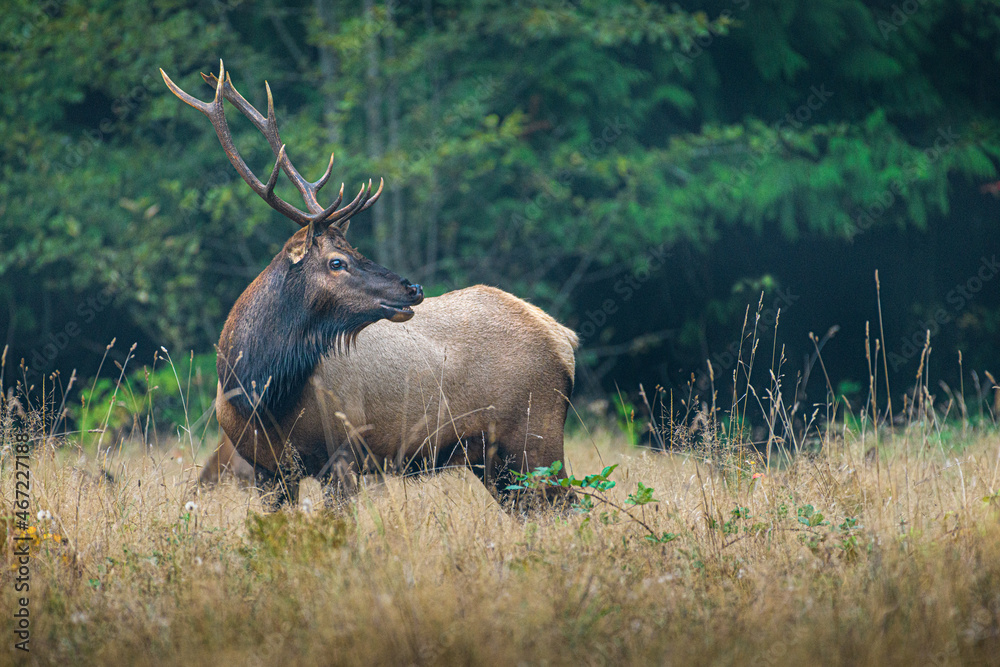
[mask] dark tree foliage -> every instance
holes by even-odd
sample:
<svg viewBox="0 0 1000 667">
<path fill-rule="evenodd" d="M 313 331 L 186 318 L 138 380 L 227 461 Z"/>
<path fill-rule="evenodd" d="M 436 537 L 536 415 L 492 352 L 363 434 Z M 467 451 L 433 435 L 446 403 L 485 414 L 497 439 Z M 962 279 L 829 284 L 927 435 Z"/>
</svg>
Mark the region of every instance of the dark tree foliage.
<svg viewBox="0 0 1000 667">
<path fill-rule="evenodd" d="M 911 378 L 917 368 L 913 347 L 930 327 L 938 349 L 961 349 L 981 369 L 1000 361 L 1000 302 L 993 253 L 998 240 L 1000 2 L 984 0 L 744 0 L 672 3 L 590 0 L 386 3 L 131 0 L 14 2 L 0 16 L 0 58 L 5 82 L 0 107 L 0 346 L 38 372 L 74 368 L 93 374 L 110 339 L 140 342 L 140 358 L 155 349 L 211 351 L 229 306 L 295 229 L 240 182 L 204 118 L 169 95 L 157 71 L 162 66 L 184 89 L 210 97 L 197 72 L 217 69 L 220 56 L 243 94 L 261 109 L 268 78 L 289 152 L 307 177 L 321 173 L 331 149 L 337 152 L 334 179 L 354 187 L 370 176 L 384 176 L 388 190 L 376 207 L 352 224 L 351 237 L 363 252 L 437 293 L 477 282 L 499 285 L 544 307 L 582 334 L 580 387 L 590 391 L 648 383 L 682 384 L 710 358 L 721 377 L 731 376 L 745 311 L 764 297 L 763 329 L 771 341 L 779 306 L 778 338 L 795 368 L 812 347 L 806 333 L 841 326 L 826 363 L 845 388 L 864 377 L 864 322 L 877 320 L 873 271 L 880 270 L 886 336 L 894 371 Z M 256 130 L 232 111 L 235 140 L 259 176 L 270 169 L 271 153 Z M 284 182 L 278 194 L 294 202 L 295 191 Z"/>
</svg>

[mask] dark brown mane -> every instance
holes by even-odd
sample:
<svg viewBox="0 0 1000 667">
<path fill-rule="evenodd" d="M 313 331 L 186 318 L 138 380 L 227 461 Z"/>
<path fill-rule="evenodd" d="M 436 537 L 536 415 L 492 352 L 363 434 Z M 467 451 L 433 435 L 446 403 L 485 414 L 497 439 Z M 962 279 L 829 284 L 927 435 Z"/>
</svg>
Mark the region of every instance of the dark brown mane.
<svg viewBox="0 0 1000 667">
<path fill-rule="evenodd" d="M 224 327 L 218 346 L 217 372 L 231 405 L 246 419 L 255 411 L 279 420 L 296 405 L 306 382 L 323 356 L 329 352 L 346 353 L 357 334 L 373 321 L 336 305 L 321 313 L 314 313 L 302 306 L 306 292 L 305 278 L 308 262 L 292 264 L 284 252 L 278 254 L 236 302 Z"/>
</svg>

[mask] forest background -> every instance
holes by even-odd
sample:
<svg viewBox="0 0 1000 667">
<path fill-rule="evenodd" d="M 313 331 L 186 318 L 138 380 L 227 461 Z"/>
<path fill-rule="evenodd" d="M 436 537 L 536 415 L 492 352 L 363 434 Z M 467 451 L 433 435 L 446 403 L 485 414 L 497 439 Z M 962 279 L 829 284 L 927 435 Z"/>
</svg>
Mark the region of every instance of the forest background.
<svg viewBox="0 0 1000 667">
<path fill-rule="evenodd" d="M 785 375 L 802 373 L 820 340 L 830 387 L 856 405 L 868 389 L 866 326 L 884 329 L 887 369 L 897 395 L 913 383 L 928 334 L 937 354 L 930 375 L 958 387 L 961 372 L 1000 371 L 1000 181 L 1000 2 L 984 0 L 747 0 L 665 3 L 624 0 L 423 2 L 188 2 L 175 0 L 7 1 L 0 17 L 0 347 L 7 347 L 7 388 L 17 378 L 35 382 L 54 371 L 94 376 L 112 339 L 111 359 L 124 364 L 132 341 L 138 364 L 148 364 L 158 349 L 209 360 L 228 309 L 295 228 L 259 200 L 234 172 L 207 120 L 166 91 L 158 67 L 202 100 L 213 94 L 197 73 L 216 71 L 221 56 L 237 88 L 259 108 L 265 108 L 264 81 L 269 81 L 288 154 L 309 179 L 321 175 L 331 150 L 337 154 L 332 180 L 354 190 L 368 177 L 385 177 L 386 193 L 351 225 L 350 239 L 364 253 L 436 294 L 476 283 L 497 285 L 544 308 L 581 335 L 577 392 L 591 397 L 648 388 L 731 387 L 746 313 L 768 350 L 785 348 Z M 230 107 L 236 143 L 259 177 L 274 161 L 260 134 Z M 807 387 L 821 399 L 828 379 L 814 370 Z M 278 195 L 295 203 L 295 190 L 279 180 Z"/>
</svg>

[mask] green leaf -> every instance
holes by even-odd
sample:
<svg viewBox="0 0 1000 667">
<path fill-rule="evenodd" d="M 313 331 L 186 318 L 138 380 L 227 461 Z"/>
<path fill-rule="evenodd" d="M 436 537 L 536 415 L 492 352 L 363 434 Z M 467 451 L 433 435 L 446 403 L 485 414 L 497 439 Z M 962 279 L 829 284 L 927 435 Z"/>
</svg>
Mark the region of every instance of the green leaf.
<svg viewBox="0 0 1000 667">
<path fill-rule="evenodd" d="M 644 539 L 653 544 L 663 544 L 674 541 L 679 537 L 676 533 L 664 532 L 659 536 L 654 534 L 644 536 Z"/>
<path fill-rule="evenodd" d="M 654 489 L 650 487 L 646 487 L 642 482 L 638 482 L 636 493 L 628 495 L 626 502 L 627 504 L 639 506 L 654 502 L 660 502 L 653 497 Z"/>
</svg>

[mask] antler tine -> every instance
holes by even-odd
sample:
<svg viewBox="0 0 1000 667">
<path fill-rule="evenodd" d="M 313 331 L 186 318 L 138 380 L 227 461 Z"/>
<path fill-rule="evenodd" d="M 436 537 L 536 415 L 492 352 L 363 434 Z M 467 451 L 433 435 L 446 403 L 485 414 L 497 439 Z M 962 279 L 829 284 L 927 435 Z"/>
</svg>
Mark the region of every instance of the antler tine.
<svg viewBox="0 0 1000 667">
<path fill-rule="evenodd" d="M 247 184 L 273 208 L 304 227 L 310 222 L 311 216 L 279 198 L 273 192 L 274 183 L 278 167 L 283 161 L 284 151 L 279 148 L 277 152 L 278 157 L 267 186 L 257 178 L 246 164 L 235 145 L 225 117 L 223 104 L 224 94 L 223 82 L 226 78 L 223 61 L 220 59 L 220 73 L 216 80 L 216 94 L 212 102 L 202 102 L 191 96 L 175 85 L 161 68 L 161 73 L 168 88 L 183 101 L 201 112 L 209 118 L 230 161 Z"/>
<path fill-rule="evenodd" d="M 353 201 L 348 204 L 341 209 L 333 213 L 322 221 L 328 226 L 348 218 L 360 211 L 362 206 L 364 205 L 368 198 L 365 184 L 362 184 L 360 191 Z M 370 193 L 371 183 L 370 180 L 367 186 L 367 191 Z"/>
<path fill-rule="evenodd" d="M 383 190 L 384 184 L 384 179 L 380 178 L 380 182 L 379 187 L 375 194 L 370 197 L 364 205 L 360 208 L 358 212 L 364 211 L 376 202 L 380 196 Z M 371 181 L 369 181 L 369 192 L 370 188 Z"/>
<path fill-rule="evenodd" d="M 380 179 L 380 186 L 374 195 L 371 194 L 372 183 L 370 178 L 367 185 L 363 184 L 357 196 L 348 204 L 340 210 L 333 211 L 341 200 L 344 188 L 344 183 L 341 187 L 337 202 L 322 213 L 314 218 L 317 227 L 325 228 L 348 219 L 353 215 L 365 210 L 377 201 L 382 192 L 384 184 L 384 179 Z"/>
<path fill-rule="evenodd" d="M 273 190 L 276 184 L 277 178 L 280 171 L 280 167 L 282 159 L 285 155 L 285 146 L 282 145 L 266 186 L 266 190 L 265 191 L 267 195 L 266 199 L 273 197 Z"/>
<path fill-rule="evenodd" d="M 312 217 L 313 222 L 320 224 L 324 227 L 328 226 L 327 221 L 328 217 L 334 212 L 343 200 L 344 184 L 342 183 L 337 199 L 328 207 L 318 214 Z"/>
<path fill-rule="evenodd" d="M 276 157 L 282 144 L 274 110 L 272 93 L 269 84 L 265 81 L 268 107 L 266 118 L 237 91 L 227 72 L 223 89 L 224 97 L 250 120 L 266 138 Z M 300 192 L 311 215 L 319 214 L 325 209 L 318 201 L 318 192 L 326 183 L 332 171 L 334 156 L 332 152 L 327 169 L 321 178 L 314 182 L 310 182 L 303 177 L 286 155 L 281 165 L 286 174 Z M 218 79 L 215 75 L 202 73 L 203 80 L 216 87 Z"/>
<path fill-rule="evenodd" d="M 332 172 L 335 156 L 334 152 L 331 152 L 330 159 L 325 173 L 316 181 L 311 184 L 315 186 L 315 191 L 318 192 L 327 182 Z"/>
<path fill-rule="evenodd" d="M 169 77 L 161 67 L 159 70 L 169 90 L 185 103 L 200 111 L 202 113 L 210 117 L 210 113 L 211 103 L 206 103 L 199 100 L 188 94 L 177 86 Z"/>
</svg>

